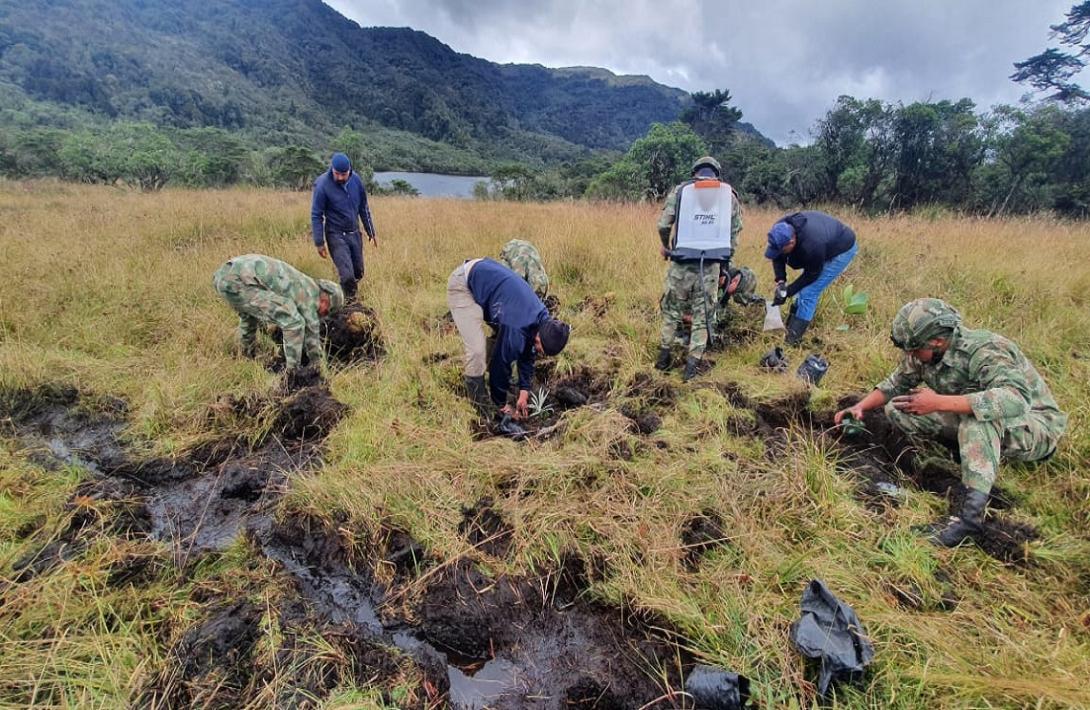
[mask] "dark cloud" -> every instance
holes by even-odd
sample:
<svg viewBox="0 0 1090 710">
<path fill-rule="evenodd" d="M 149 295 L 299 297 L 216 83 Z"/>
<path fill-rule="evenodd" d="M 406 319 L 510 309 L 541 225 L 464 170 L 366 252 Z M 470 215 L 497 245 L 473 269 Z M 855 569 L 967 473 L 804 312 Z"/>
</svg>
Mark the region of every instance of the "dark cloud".
<svg viewBox="0 0 1090 710">
<path fill-rule="evenodd" d="M 840 94 L 896 101 L 971 97 L 981 108 L 1017 100 L 1027 89 L 1008 81 L 1014 63 L 1046 48 L 1049 25 L 1061 21 L 1073 0 L 915 0 L 825 0 L 819 3 L 796 0 L 763 0 L 757 3 L 712 3 L 699 0 L 631 0 L 590 3 L 568 0 L 516 3 L 498 0 L 328 0 L 334 8 L 364 26 L 408 26 L 427 32 L 457 50 L 497 62 L 522 62 L 558 66 L 584 65 L 605 67 L 619 73 L 647 74 L 659 82 L 692 91 L 728 88 L 747 119 L 779 143 L 808 140 L 808 131 Z"/>
</svg>

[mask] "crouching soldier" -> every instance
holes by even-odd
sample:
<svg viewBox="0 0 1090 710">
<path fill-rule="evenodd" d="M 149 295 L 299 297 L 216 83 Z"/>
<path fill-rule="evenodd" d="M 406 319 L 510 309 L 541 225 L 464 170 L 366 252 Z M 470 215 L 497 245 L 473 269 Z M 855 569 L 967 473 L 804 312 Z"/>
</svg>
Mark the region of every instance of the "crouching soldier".
<svg viewBox="0 0 1090 710">
<path fill-rule="evenodd" d="M 959 515 L 935 526 L 933 540 L 950 548 L 980 531 L 986 503 L 1002 458 L 1019 461 L 1043 461 L 1052 455 L 1067 425 L 1067 415 L 1060 410 L 1042 377 L 1013 342 L 989 331 L 963 328 L 960 313 L 940 299 L 924 298 L 903 305 L 892 323 L 891 336 L 894 345 L 906 354 L 897 369 L 860 402 L 834 415 L 838 425 L 847 414 L 861 420 L 865 412 L 883 405 L 888 419 L 913 439 L 940 438 L 957 443 L 961 461 L 962 481 L 970 489 Z"/>
<path fill-rule="evenodd" d="M 227 303 L 239 316 L 239 331 L 241 347 L 244 355 L 252 358 L 256 353 L 256 333 L 262 322 L 278 325 L 283 335 L 283 351 L 289 386 L 307 357 L 308 364 L 317 366 L 322 362 L 323 351 L 319 333 L 319 319 L 339 310 L 345 302 L 341 287 L 332 281 L 313 279 L 283 261 L 261 254 L 247 254 L 228 260 L 213 275 L 213 285 Z"/>
<path fill-rule="evenodd" d="M 720 263 L 729 262 L 737 243 L 737 236 L 742 227 L 740 202 L 730 185 L 720 180 L 721 167 L 713 157 L 702 157 L 692 165 L 692 178 L 675 187 L 668 196 L 657 226 L 661 243 L 660 254 L 671 261 L 666 277 L 661 306 L 663 318 L 656 369 L 669 370 L 672 361 L 671 346 L 686 314 L 692 313 L 692 327 L 683 379 L 688 380 L 696 375 L 711 337 L 720 273 Z"/>
<path fill-rule="evenodd" d="M 529 395 L 537 355 L 555 355 L 562 351 L 568 340 L 570 326 L 553 318 L 525 280 L 508 268 L 490 259 L 470 259 L 454 269 L 448 281 L 447 294 L 448 305 L 463 342 L 465 354 L 465 382 L 471 400 L 484 421 L 497 418 L 496 432 L 520 439 L 527 432 L 514 421 L 528 415 Z M 507 404 L 512 364 L 518 362 L 518 396 L 514 408 Z M 483 327 L 486 323 L 496 330 L 496 343 L 489 363 Z M 486 390 L 484 378 L 486 365 L 489 372 L 489 382 Z"/>
<path fill-rule="evenodd" d="M 755 273 L 747 267 L 735 267 L 723 264 L 720 272 L 718 293 L 715 305 L 712 327 L 712 339 L 708 347 L 719 348 L 730 346 L 729 336 L 732 320 L 737 317 L 730 303 L 744 307 L 765 302 L 763 297 L 756 294 L 757 280 Z M 691 332 L 692 312 L 683 315 L 683 324 L 676 333 L 675 343 L 687 349 Z"/>
</svg>

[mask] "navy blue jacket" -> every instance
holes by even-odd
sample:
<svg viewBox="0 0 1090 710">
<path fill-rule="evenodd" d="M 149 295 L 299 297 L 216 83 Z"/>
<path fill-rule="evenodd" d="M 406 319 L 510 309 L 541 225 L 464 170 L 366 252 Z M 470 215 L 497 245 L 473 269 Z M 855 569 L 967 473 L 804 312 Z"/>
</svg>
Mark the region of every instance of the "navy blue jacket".
<svg viewBox="0 0 1090 710">
<path fill-rule="evenodd" d="M 363 183 L 354 171 L 343 186 L 337 184 L 332 175 L 332 170 L 328 170 L 316 179 L 314 186 L 311 215 L 313 240 L 317 247 L 325 245 L 325 232 L 358 232 L 357 218 L 362 219 L 364 229 L 371 238 L 375 233 Z"/>
<path fill-rule="evenodd" d="M 796 269 L 803 269 L 803 273 L 787 287 L 787 297 L 792 297 L 819 277 L 827 261 L 851 249 L 857 239 L 854 232 L 840 221 L 825 213 L 818 211 L 802 211 L 787 216 L 780 220 L 793 226 L 797 241 L 796 245 L 790 254 L 781 254 L 773 263 L 776 281 L 786 281 L 786 265 Z"/>
<path fill-rule="evenodd" d="M 500 406 L 506 404 L 511 375 L 511 363 L 518 363 L 518 386 L 520 390 L 530 390 L 536 353 L 534 348 L 535 338 L 539 324 L 550 317 L 548 311 L 525 280 L 505 266 L 486 258 L 475 264 L 469 274 L 468 285 L 475 301 L 482 308 L 485 321 L 496 330 L 496 342 L 489 365 L 489 385 L 493 402 Z"/>
</svg>

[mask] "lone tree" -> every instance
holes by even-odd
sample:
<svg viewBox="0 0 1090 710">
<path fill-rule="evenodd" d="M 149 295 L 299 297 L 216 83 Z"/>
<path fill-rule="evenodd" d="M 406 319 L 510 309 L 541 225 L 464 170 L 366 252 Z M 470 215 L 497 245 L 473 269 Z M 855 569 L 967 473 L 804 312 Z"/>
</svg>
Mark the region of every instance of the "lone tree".
<svg viewBox="0 0 1090 710">
<path fill-rule="evenodd" d="M 1085 68 L 1090 51 L 1090 0 L 1086 0 L 1073 6 L 1066 16 L 1066 21 L 1052 26 L 1050 37 L 1058 39 L 1063 49 L 1050 48 L 1039 54 L 1014 64 L 1016 71 L 1010 78 L 1016 82 L 1029 84 L 1039 91 L 1053 91 L 1048 98 L 1060 102 L 1072 104 L 1090 101 L 1090 94 L 1072 79 Z"/>
<path fill-rule="evenodd" d="M 738 109 L 730 105 L 731 97 L 729 90 L 716 90 L 709 92 L 695 92 L 691 95 L 692 104 L 682 111 L 679 117 L 680 121 L 690 126 L 696 134 L 703 138 L 713 152 L 719 152 L 728 145 L 732 133 L 744 114 Z"/>
</svg>

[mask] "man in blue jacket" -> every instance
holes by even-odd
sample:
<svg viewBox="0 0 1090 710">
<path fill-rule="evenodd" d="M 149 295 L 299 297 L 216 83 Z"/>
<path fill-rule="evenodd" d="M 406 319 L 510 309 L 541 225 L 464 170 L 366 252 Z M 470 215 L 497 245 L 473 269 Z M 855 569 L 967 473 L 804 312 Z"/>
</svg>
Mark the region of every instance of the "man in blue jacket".
<svg viewBox="0 0 1090 710">
<path fill-rule="evenodd" d="M 482 418 L 487 420 L 498 414 L 497 433 L 520 439 L 526 432 L 512 420 L 525 418 L 528 414 L 529 394 L 537 355 L 556 355 L 566 346 L 570 329 L 568 325 L 551 317 L 547 309 L 524 279 L 508 268 L 489 258 L 467 260 L 453 271 L 448 281 L 447 301 L 465 348 L 465 382 L 470 397 Z M 511 375 L 511 365 L 518 365 L 518 395 L 514 408 L 507 404 Z M 491 362 L 487 362 L 486 337 L 483 328 L 485 322 L 496 330 L 496 342 L 491 355 Z M 486 364 L 489 371 L 489 382 L 486 390 L 484 379 Z"/>
<path fill-rule="evenodd" d="M 802 211 L 787 216 L 775 223 L 768 233 L 768 245 L 765 255 L 773 264 L 776 288 L 772 305 L 781 306 L 788 298 L 795 297 L 786 326 L 786 342 L 793 345 L 799 343 L 813 319 L 820 296 L 833 280 L 843 272 L 856 254 L 858 249 L 855 233 L 846 225 L 829 215 L 819 211 Z M 786 282 L 786 266 L 804 270 L 789 286 Z"/>
<path fill-rule="evenodd" d="M 320 255 L 325 259 L 331 255 L 346 299 L 351 301 L 356 295 L 358 282 L 364 274 L 363 247 L 358 220 L 361 220 L 371 242 L 377 247 L 377 238 L 368 204 L 366 192 L 362 180 L 353 170 L 349 159 L 344 153 L 335 153 L 331 160 L 330 170 L 318 177 L 314 186 L 311 214 L 313 239 Z"/>
</svg>

